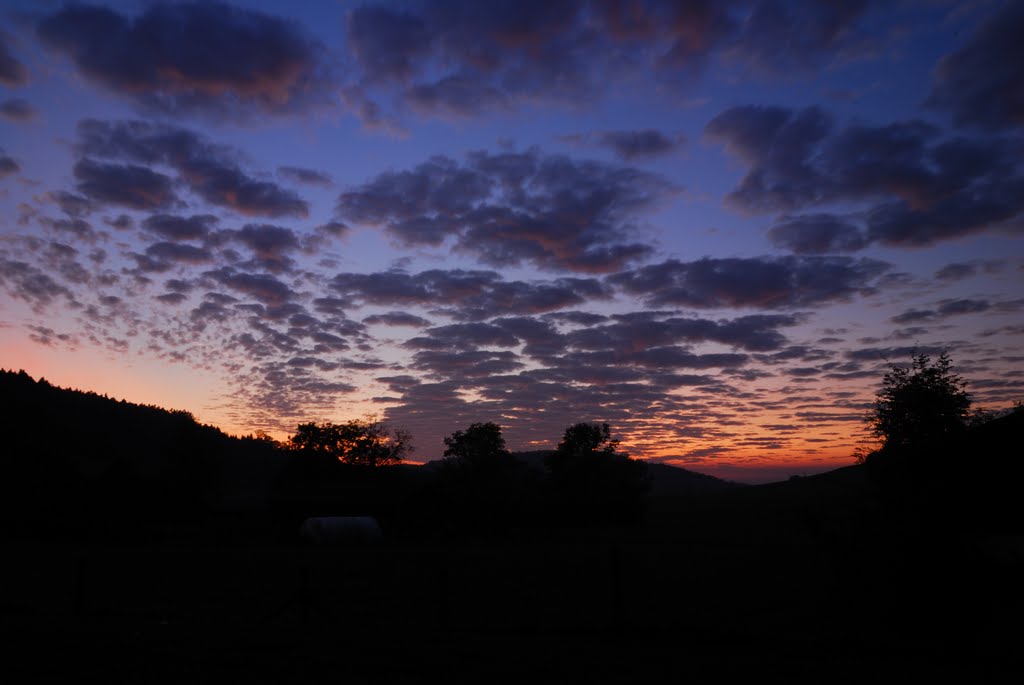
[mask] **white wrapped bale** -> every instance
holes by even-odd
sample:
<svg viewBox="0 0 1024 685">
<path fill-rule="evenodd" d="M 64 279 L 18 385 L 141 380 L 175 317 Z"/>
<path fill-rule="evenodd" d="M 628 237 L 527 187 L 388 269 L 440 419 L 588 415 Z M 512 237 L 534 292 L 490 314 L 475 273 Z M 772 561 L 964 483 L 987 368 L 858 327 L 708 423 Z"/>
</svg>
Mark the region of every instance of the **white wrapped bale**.
<svg viewBox="0 0 1024 685">
<path fill-rule="evenodd" d="M 333 516 L 307 518 L 300 527 L 300 534 L 302 538 L 311 543 L 320 546 L 340 546 L 370 543 L 379 540 L 382 536 L 382 530 L 377 520 L 371 516 Z"/>
</svg>

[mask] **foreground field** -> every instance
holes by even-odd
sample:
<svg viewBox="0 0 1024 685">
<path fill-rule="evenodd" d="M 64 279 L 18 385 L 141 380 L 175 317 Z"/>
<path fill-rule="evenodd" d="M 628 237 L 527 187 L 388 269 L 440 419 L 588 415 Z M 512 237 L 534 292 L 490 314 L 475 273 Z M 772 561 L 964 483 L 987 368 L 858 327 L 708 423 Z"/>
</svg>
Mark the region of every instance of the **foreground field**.
<svg viewBox="0 0 1024 685">
<path fill-rule="evenodd" d="M 709 497 L 656 501 L 646 527 L 616 531 L 559 531 L 499 542 L 423 542 L 396 540 L 347 550 L 255 543 L 111 545 L 8 543 L 0 584 L 1 637 L 14 656 L 6 665 L 21 672 L 18 682 L 60 682 L 94 676 L 134 683 L 207 682 L 242 679 L 263 682 L 419 682 L 436 677 L 462 682 L 538 679 L 560 683 L 615 679 L 632 682 L 739 676 L 785 681 L 852 682 L 884 674 L 896 677 L 960 676 L 972 682 L 1018 682 L 1021 666 L 1019 617 L 1024 607 L 1019 579 L 1024 568 L 1019 539 L 1005 536 L 935 537 L 864 525 L 864 500 L 842 495 L 857 486 L 847 475 L 813 483 L 772 487 Z"/>
</svg>

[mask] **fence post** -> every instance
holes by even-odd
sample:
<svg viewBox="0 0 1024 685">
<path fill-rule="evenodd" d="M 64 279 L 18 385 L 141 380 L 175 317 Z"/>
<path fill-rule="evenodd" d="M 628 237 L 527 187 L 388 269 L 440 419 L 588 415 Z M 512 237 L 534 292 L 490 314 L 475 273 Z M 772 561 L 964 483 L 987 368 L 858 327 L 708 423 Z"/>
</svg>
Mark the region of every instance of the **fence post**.
<svg viewBox="0 0 1024 685">
<path fill-rule="evenodd" d="M 612 632 L 618 633 L 622 632 L 624 624 L 624 597 L 622 571 L 622 556 L 621 551 L 616 545 L 609 549 L 610 600 L 610 628 Z"/>
</svg>

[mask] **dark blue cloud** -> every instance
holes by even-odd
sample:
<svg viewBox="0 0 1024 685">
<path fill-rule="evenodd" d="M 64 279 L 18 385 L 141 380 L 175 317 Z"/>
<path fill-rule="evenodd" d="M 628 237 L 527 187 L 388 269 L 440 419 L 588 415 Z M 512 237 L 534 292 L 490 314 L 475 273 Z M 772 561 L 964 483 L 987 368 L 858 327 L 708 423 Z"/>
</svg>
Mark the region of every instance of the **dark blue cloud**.
<svg viewBox="0 0 1024 685">
<path fill-rule="evenodd" d="M 271 182 L 256 179 L 241 168 L 236 160 L 237 153 L 229 148 L 215 144 L 189 130 L 169 125 L 137 120 L 113 122 L 86 119 L 78 123 L 78 150 L 82 155 L 134 162 L 138 164 L 167 166 L 173 168 L 182 182 L 194 193 L 207 202 L 249 216 L 286 217 L 305 217 L 308 213 L 308 203 L 292 191 Z"/>
<path fill-rule="evenodd" d="M 291 180 L 307 184 L 328 187 L 333 186 L 333 181 L 330 175 L 324 172 L 302 167 L 290 166 L 281 166 L 277 168 L 279 174 Z"/>
<path fill-rule="evenodd" d="M 27 68 L 11 53 L 7 43 L 7 36 L 0 32 L 0 84 L 9 87 L 19 87 L 27 84 L 29 79 L 29 74 Z"/>
<path fill-rule="evenodd" d="M 1019 38 L 1024 30 L 1024 5 L 1018 2 L 1007 2 L 979 25 L 963 47 L 945 56 L 935 68 L 932 89 L 927 101 L 930 106 L 951 112 L 954 123 L 960 126 L 973 126 L 985 131 L 1020 128 L 1024 123 L 1024 74 L 1019 66 L 1024 60 L 1024 46 Z"/>
<path fill-rule="evenodd" d="M 819 254 L 856 251 L 865 248 L 868 243 L 860 227 L 854 223 L 830 214 L 811 214 L 785 217 L 771 227 L 768 232 L 768 237 L 775 246 L 797 254 Z"/>
<path fill-rule="evenodd" d="M 428 112 L 464 116 L 539 100 L 576 104 L 601 98 L 610 76 L 653 78 L 676 86 L 689 83 L 702 74 L 710 63 L 724 57 L 759 72 L 813 71 L 830 62 L 863 54 L 876 46 L 864 21 L 874 3 L 861 0 L 825 3 L 802 0 L 734 0 L 721 2 L 660 0 L 493 1 L 447 0 L 443 2 L 377 3 L 362 5 L 348 13 L 347 44 L 358 75 L 358 86 L 351 90 L 367 118 L 376 119 L 382 115 L 378 101 L 366 99 L 368 91 L 382 87 L 397 91 L 397 103 Z"/>
<path fill-rule="evenodd" d="M 131 97 L 144 107 L 174 114 L 198 112 L 241 115 L 253 110 L 263 113 L 295 112 L 327 97 L 329 83 L 323 75 L 322 47 L 295 22 L 218 2 L 186 2 L 150 5 L 138 17 L 125 16 L 112 9 L 91 5 L 69 5 L 39 20 L 35 30 L 45 44 L 70 58 L 85 76 L 115 92 Z"/>
<path fill-rule="evenodd" d="M 0 179 L 12 174 L 19 172 L 21 168 L 20 164 L 12 157 L 8 156 L 0 147 Z"/>
<path fill-rule="evenodd" d="M 517 314 L 539 314 L 610 298 L 611 290 L 597 279 L 563 278 L 546 281 L 506 281 L 497 272 L 476 270 L 429 270 L 414 274 L 398 271 L 368 273 L 338 273 L 330 282 L 329 287 L 339 298 L 325 298 L 320 306 L 329 307 L 376 305 L 391 307 L 419 306 L 452 318 L 467 320 L 478 320 Z"/>
<path fill-rule="evenodd" d="M 767 308 L 789 308 L 815 306 L 826 302 L 847 300 L 860 293 L 872 293 L 874 281 L 890 267 L 877 260 L 840 257 L 761 257 L 757 258 L 705 258 L 691 262 L 671 260 L 610 276 L 608 281 L 628 293 L 639 297 L 652 306 L 679 306 L 701 308 L 740 307 Z"/>
<path fill-rule="evenodd" d="M 455 249 L 475 255 L 488 265 L 509 266 L 529 262 L 541 268 L 599 273 L 617 270 L 652 253 L 651 247 L 632 238 L 639 215 L 665 201 L 677 190 L 662 177 L 638 169 L 560 156 L 546 156 L 535 150 L 519 153 L 472 152 L 462 164 L 445 157 L 435 157 L 410 170 L 382 174 L 367 183 L 341 193 L 336 211 L 342 221 L 380 226 L 402 244 L 438 246 L 451 237 Z"/>
<path fill-rule="evenodd" d="M 210 215 L 194 215 L 187 217 L 165 214 L 156 214 L 146 218 L 142 224 L 145 229 L 163 238 L 174 241 L 193 240 L 202 240 L 210 234 L 211 229 L 217 222 L 217 217 Z"/>
<path fill-rule="evenodd" d="M 839 129 L 828 115 L 814 107 L 795 110 L 778 107 L 741 106 L 724 111 L 707 124 L 707 135 L 723 141 L 727 148 L 750 164 L 747 173 L 726 199 L 732 205 L 748 212 L 793 212 L 828 203 L 866 202 L 867 209 L 858 217 L 822 213 L 784 217 L 770 235 L 776 243 L 799 252 L 850 250 L 876 243 L 898 246 L 923 246 L 988 230 L 1019 230 L 1024 204 L 1024 146 L 1018 138 L 944 138 L 935 126 L 921 121 L 905 121 L 879 126 L 855 124 Z"/>
<path fill-rule="evenodd" d="M 77 190 L 88 198 L 97 202 L 122 206 L 138 210 L 153 210 L 166 209 L 180 202 L 174 193 L 172 180 L 168 176 L 154 171 L 148 167 L 132 164 L 113 164 L 98 162 L 89 158 L 83 158 L 74 166 L 74 174 L 77 180 Z"/>
<path fill-rule="evenodd" d="M 25 122 L 30 121 L 36 117 L 37 113 L 36 109 L 26 100 L 21 98 L 9 98 L 0 103 L 0 116 L 10 121 L 17 122 Z"/>
<path fill-rule="evenodd" d="M 363 318 L 362 323 L 368 325 L 405 326 L 420 328 L 430 326 L 431 322 L 424 318 L 404 312 L 394 311 L 373 315 Z"/>
</svg>

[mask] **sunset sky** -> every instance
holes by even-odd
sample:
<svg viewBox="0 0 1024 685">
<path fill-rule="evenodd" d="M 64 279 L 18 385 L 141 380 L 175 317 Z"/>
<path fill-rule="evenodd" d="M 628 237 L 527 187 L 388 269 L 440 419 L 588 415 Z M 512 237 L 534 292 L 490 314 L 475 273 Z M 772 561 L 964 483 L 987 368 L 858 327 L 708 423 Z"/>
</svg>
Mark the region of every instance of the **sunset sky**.
<svg viewBox="0 0 1024 685">
<path fill-rule="evenodd" d="M 846 466 L 864 436 L 864 419 L 888 364 L 947 350 L 980 408 L 1003 409 L 1024 396 L 1024 2 L 683 0 L 155 3 L 136 1 L 89 4 L 4 0 L 0 6 L 0 366 L 65 386 L 178 410 L 237 435 L 261 430 L 285 439 L 299 422 L 377 416 L 414 435 L 414 462 L 441 457 L 444 436 L 477 420 L 500 423 L 512 450 L 554 446 L 568 424 L 607 421 L 626 452 L 741 481 L 758 482 Z"/>
</svg>

